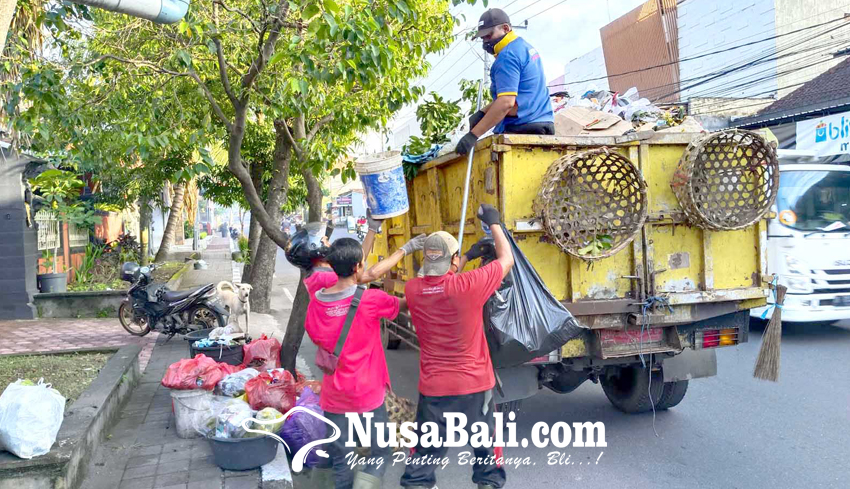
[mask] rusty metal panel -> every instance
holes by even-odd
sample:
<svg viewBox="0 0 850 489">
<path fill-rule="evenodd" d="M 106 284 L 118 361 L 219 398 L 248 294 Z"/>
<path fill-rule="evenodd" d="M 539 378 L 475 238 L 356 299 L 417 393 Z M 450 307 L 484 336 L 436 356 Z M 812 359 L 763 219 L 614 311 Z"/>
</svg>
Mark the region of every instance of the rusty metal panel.
<svg viewBox="0 0 850 489">
<path fill-rule="evenodd" d="M 637 87 L 640 95 L 654 101 L 670 102 L 679 100 L 678 94 L 672 94 L 679 90 L 678 43 L 678 29 L 677 25 L 676 0 L 648 0 L 647 2 L 610 23 L 601 29 L 601 37 L 610 89 L 622 93 L 632 87 Z"/>
</svg>

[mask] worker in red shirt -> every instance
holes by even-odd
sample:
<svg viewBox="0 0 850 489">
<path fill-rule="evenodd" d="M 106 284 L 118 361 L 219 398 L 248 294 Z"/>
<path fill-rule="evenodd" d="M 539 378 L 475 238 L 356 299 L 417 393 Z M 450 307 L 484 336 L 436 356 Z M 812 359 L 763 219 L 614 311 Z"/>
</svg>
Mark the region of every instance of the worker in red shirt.
<svg viewBox="0 0 850 489">
<path fill-rule="evenodd" d="M 405 309 L 405 300 L 376 289 L 368 289 L 363 292 L 335 370 L 323 377 L 320 405 L 326 417 L 340 428 L 342 436 L 328 446 L 328 450 L 332 460 L 336 489 L 379 489 L 392 447 L 377 447 L 377 439 L 388 439 L 386 435 L 378 437 L 376 423 L 388 423 L 389 419 L 384 403 L 385 392 L 391 385 L 381 339 L 381 319 L 395 319 L 400 311 Z M 405 256 L 421 249 L 426 237 L 424 234 L 413 239 L 386 259 L 365 271 L 364 253 L 359 242 L 351 237 L 334 240 L 325 259 L 333 272 L 320 272 L 325 278 L 314 281 L 335 279 L 333 284 L 314 291 L 306 313 L 305 330 L 318 347 L 330 352 L 334 351 L 358 285 L 365 282 L 373 274 L 378 277 L 387 272 Z M 371 416 L 372 427 L 370 455 L 361 471 L 356 473 L 349 464 L 354 448 L 345 446 L 350 428 L 346 413 L 359 413 L 363 427 L 368 424 L 367 417 Z"/>
<path fill-rule="evenodd" d="M 425 241 L 423 251 L 423 277 L 408 280 L 405 287 L 405 297 L 420 345 L 420 363 L 419 400 L 416 419 L 421 441 L 423 424 L 427 422 L 437 423 L 441 440 L 446 440 L 446 420 L 443 413 L 464 413 L 467 418 L 467 431 L 475 422 L 486 422 L 492 437 L 494 426 L 494 403 L 492 394 L 495 378 L 483 327 L 482 308 L 489 297 L 496 291 L 514 263 L 510 246 L 500 225 L 500 215 L 494 207 L 483 204 L 478 210 L 477 217 L 491 228 L 497 260 L 472 271 L 455 274 L 452 269 L 460 269 L 463 262 L 483 256 L 483 247 L 480 242 L 472 247 L 463 260 L 458 255 L 458 242 L 450 235 L 442 231 L 431 234 Z M 436 464 L 421 462 L 445 457 L 448 447 L 427 447 L 417 446 L 415 450 L 416 459 L 407 466 L 401 482 L 402 487 L 434 489 Z M 474 464 L 472 481 L 481 489 L 504 487 L 506 472 L 494 462 L 487 464 Z M 473 449 L 476 459 L 493 459 L 494 449 L 481 447 Z"/>
</svg>

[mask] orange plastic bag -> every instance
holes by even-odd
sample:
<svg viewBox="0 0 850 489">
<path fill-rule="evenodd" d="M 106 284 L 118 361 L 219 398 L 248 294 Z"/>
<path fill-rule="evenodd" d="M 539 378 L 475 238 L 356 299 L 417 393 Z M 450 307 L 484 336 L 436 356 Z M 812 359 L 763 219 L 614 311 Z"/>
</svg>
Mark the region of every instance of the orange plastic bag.
<svg viewBox="0 0 850 489">
<path fill-rule="evenodd" d="M 231 366 L 216 361 L 202 354 L 198 354 L 193 359 L 183 359 L 169 366 L 161 382 L 164 387 L 181 390 L 202 389 L 211 391 L 224 376 L 228 374 Z"/>
<path fill-rule="evenodd" d="M 281 346 L 278 340 L 274 338 L 270 339 L 263 334 L 261 337 L 247 344 L 243 345 L 243 361 L 242 368 L 253 368 L 262 372 L 266 370 L 270 370 L 280 368 L 280 354 Z"/>
<path fill-rule="evenodd" d="M 249 404 L 252 409 L 257 410 L 269 407 L 273 408 L 284 414 L 294 407 L 296 402 L 296 389 L 294 377 L 287 371 L 280 369 L 263 373 L 245 383 L 245 389 Z"/>
<path fill-rule="evenodd" d="M 304 389 L 309 387 L 310 390 L 317 395 L 321 393 L 322 383 L 321 381 L 313 380 L 308 380 L 299 380 L 296 384 L 296 393 L 299 398 L 303 394 Z"/>
</svg>

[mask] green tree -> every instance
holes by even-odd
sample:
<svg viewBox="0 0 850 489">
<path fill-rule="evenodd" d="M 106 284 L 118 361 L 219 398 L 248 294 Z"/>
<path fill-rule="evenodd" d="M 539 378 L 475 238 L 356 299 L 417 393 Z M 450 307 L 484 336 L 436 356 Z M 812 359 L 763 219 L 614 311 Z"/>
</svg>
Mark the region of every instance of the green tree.
<svg viewBox="0 0 850 489">
<path fill-rule="evenodd" d="M 220 138 L 227 149 L 228 168 L 237 180 L 263 233 L 256 254 L 266 245 L 286 246 L 286 238 L 279 228 L 279 211 L 287 199 L 291 171 L 303 178 L 312 221 L 321 219 L 321 189 L 317 177 L 347 152 L 359 132 L 382 125 L 393 112 L 423 94 L 412 82 L 427 72 L 426 54 L 444 49 L 449 44 L 454 21 L 448 11 L 448 2 L 440 0 L 302 0 L 267 2 L 213 0 L 194 3 L 184 21 L 174 26 L 160 26 L 136 19 L 94 12 L 94 35 L 68 54 L 66 67 L 31 66 L 27 87 L 17 91 L 54 105 L 81 109 L 55 111 L 61 121 L 44 125 L 47 110 L 34 110 L 21 125 L 50 140 L 57 125 L 74 145 L 87 146 L 88 137 L 108 143 L 102 151 L 130 166 L 150 161 L 144 153 L 158 157 L 172 144 L 206 147 L 209 139 Z M 273 121 L 274 133 L 273 168 L 264 199 L 261 174 L 242 158 L 248 120 L 261 115 Z M 294 368 L 295 353 L 303 335 L 303 307 L 307 295 L 300 287 L 285 340 L 284 359 Z M 91 164 L 97 160 L 92 149 L 74 146 L 72 153 Z M 53 104 L 46 100 L 57 93 L 70 94 L 68 100 Z M 53 85 L 49 91 L 32 89 L 46 78 Z M 348 167 L 343 176 L 353 178 L 353 169 Z M 144 98 L 151 93 L 154 105 Z"/>
</svg>

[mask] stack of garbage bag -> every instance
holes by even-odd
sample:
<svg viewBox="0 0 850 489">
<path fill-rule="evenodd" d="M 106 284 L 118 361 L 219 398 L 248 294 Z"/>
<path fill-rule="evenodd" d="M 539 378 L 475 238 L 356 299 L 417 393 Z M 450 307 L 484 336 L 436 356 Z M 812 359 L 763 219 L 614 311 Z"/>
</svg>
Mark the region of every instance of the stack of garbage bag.
<svg viewBox="0 0 850 489">
<path fill-rule="evenodd" d="M 169 366 L 161 382 L 163 386 L 171 389 L 182 390 L 203 389 L 211 392 L 219 382 L 227 375 L 242 370 L 242 367 L 218 362 L 204 354 L 198 354 L 194 358 L 181 360 Z"/>
<path fill-rule="evenodd" d="M 299 372 L 294 375 L 279 367 L 280 342 L 264 336 L 244 346 L 244 363 L 238 366 L 226 365 L 202 354 L 176 362 L 169 367 L 161 382 L 163 386 L 170 388 L 175 399 L 176 425 L 188 427 L 180 436 L 187 437 L 201 436 L 210 439 L 212 444 L 231 443 L 273 435 L 286 442 L 293 454 L 307 444 L 326 437 L 326 425 L 318 416 L 324 415 L 319 403 L 321 382 L 309 379 Z M 305 463 L 309 468 L 327 461 L 315 454 L 315 450 L 309 454 Z M 299 406 L 318 415 L 313 416 L 307 412 L 291 411 Z"/>
</svg>

